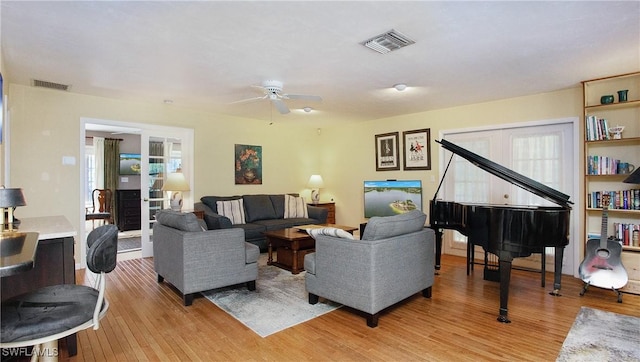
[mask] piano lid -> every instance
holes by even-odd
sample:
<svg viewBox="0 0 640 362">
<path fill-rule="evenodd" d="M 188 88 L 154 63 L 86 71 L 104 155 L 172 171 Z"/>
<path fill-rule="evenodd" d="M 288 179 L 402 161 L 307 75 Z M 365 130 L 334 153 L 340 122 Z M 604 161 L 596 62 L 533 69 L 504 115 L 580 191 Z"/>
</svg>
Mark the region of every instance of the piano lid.
<svg viewBox="0 0 640 362">
<path fill-rule="evenodd" d="M 434 140 L 448 150 L 466 159 L 475 165 L 488 172 L 498 177 L 537 195 L 562 206 L 568 208 L 574 203 L 568 200 L 570 196 L 560 192 L 541 183 L 509 169 L 485 158 L 466 149 L 456 145 L 444 139 L 440 140 Z"/>
</svg>

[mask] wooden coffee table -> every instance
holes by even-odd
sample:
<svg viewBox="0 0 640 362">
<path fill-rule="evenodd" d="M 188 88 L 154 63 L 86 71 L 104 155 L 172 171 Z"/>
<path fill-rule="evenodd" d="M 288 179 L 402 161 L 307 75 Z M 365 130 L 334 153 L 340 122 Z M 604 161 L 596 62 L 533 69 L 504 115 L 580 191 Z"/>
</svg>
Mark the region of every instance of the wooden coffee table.
<svg viewBox="0 0 640 362">
<path fill-rule="evenodd" d="M 266 237 L 268 245 L 268 265 L 273 265 L 292 272 L 292 274 L 297 274 L 304 270 L 304 255 L 315 251 L 315 241 L 306 231 L 295 228 L 280 229 L 282 230 L 268 231 L 263 233 Z M 357 228 L 347 226 L 332 224 L 319 225 L 319 226 L 340 228 L 348 232 L 353 233 Z M 273 252 L 275 247 L 278 259 L 273 260 Z"/>
</svg>

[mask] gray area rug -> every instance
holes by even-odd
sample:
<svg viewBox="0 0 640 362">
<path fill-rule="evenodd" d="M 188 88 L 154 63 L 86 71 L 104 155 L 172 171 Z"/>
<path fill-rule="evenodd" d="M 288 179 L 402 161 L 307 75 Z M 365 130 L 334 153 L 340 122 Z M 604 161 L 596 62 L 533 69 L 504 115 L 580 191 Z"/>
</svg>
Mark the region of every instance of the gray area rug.
<svg viewBox="0 0 640 362">
<path fill-rule="evenodd" d="M 582 307 L 563 344 L 557 361 L 640 361 L 640 318 L 603 311 L 586 307 Z"/>
<path fill-rule="evenodd" d="M 248 291 L 245 284 L 211 290 L 201 293 L 208 299 L 252 330 L 263 338 L 272 334 L 332 311 L 340 307 L 340 305 L 323 300 L 314 305 L 308 304 L 308 296 L 304 284 L 304 272 L 294 275 L 287 271 L 274 266 L 266 266 L 267 254 L 261 254 L 259 261 L 259 267 L 256 291 Z"/>
<path fill-rule="evenodd" d="M 117 250 L 118 252 L 122 252 L 141 249 L 141 238 L 139 237 L 130 237 L 126 238 L 119 238 L 118 241 L 117 246 Z"/>
</svg>

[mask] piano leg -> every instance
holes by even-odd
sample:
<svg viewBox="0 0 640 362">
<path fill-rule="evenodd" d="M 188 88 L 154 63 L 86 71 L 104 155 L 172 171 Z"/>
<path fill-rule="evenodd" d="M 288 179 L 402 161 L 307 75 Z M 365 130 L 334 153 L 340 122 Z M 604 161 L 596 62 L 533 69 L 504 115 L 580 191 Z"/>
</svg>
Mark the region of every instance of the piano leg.
<svg viewBox="0 0 640 362">
<path fill-rule="evenodd" d="M 546 248 L 544 247 L 542 248 L 541 257 L 541 287 L 545 287 L 546 266 Z"/>
<path fill-rule="evenodd" d="M 501 258 L 499 259 L 500 281 L 500 314 L 497 320 L 503 323 L 508 323 L 512 322 L 508 319 L 508 310 L 507 306 L 508 304 L 509 288 L 511 271 L 512 263 L 512 257 L 508 256 L 509 257 Z"/>
<path fill-rule="evenodd" d="M 441 265 L 442 243 L 442 239 L 443 233 L 442 229 L 436 228 L 438 229 L 434 229 L 435 233 L 435 242 L 436 240 L 435 246 L 436 250 L 435 251 L 435 269 L 440 271 Z"/>
<path fill-rule="evenodd" d="M 561 283 L 562 267 L 564 247 L 555 247 L 554 264 L 554 287 L 553 291 L 548 293 L 554 296 L 560 296 Z"/>
</svg>

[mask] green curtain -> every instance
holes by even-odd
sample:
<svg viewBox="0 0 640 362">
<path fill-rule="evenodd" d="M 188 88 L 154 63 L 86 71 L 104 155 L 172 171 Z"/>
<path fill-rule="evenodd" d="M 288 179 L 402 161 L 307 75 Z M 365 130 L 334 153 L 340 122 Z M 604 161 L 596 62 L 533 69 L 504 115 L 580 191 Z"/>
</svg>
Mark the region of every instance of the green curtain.
<svg viewBox="0 0 640 362">
<path fill-rule="evenodd" d="M 104 142 L 104 188 L 112 191 L 111 193 L 112 217 L 114 224 L 118 223 L 116 210 L 117 208 L 115 194 L 118 187 L 119 167 L 119 147 L 120 139 L 110 139 L 106 138 Z"/>
</svg>

